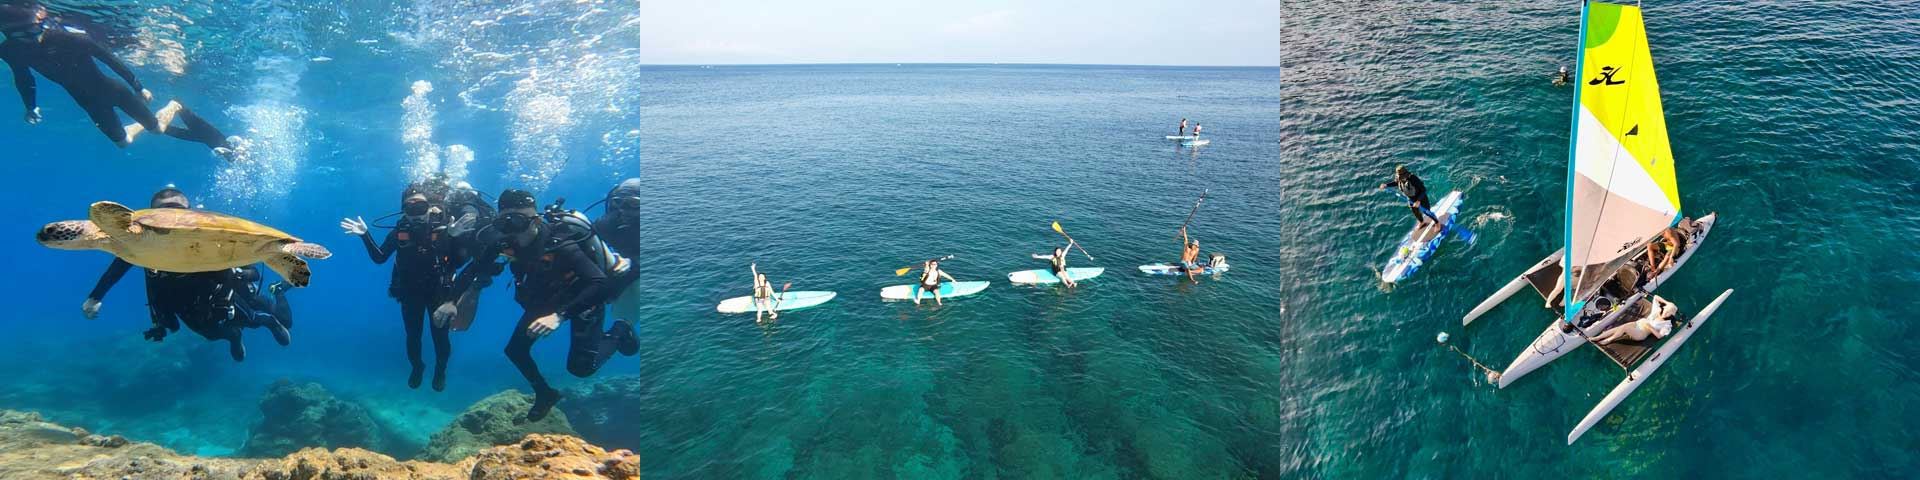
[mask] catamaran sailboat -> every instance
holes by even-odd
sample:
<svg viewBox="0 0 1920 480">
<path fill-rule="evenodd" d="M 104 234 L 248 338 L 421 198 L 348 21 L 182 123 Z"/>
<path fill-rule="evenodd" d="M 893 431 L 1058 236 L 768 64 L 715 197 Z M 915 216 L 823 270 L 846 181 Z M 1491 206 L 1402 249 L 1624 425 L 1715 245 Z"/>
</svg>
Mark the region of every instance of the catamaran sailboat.
<svg viewBox="0 0 1920 480">
<path fill-rule="evenodd" d="M 1583 6 L 1570 155 L 1563 248 L 1518 276 L 1463 317 L 1464 326 L 1530 285 L 1558 316 L 1495 380 L 1501 388 L 1590 341 L 1592 337 L 1638 316 L 1626 314 L 1667 280 L 1697 252 L 1718 218 L 1713 213 L 1695 220 L 1683 217 L 1664 117 L 1640 7 L 1588 1 Z M 1600 348 L 1630 375 L 1567 437 L 1570 444 L 1601 418 L 1659 367 L 1727 297 L 1729 289 L 1691 321 L 1677 321 L 1674 332 L 1654 351 L 1660 340 L 1617 342 Z M 1648 244 L 1656 242 L 1678 253 L 1671 264 L 1650 275 L 1642 273 L 1657 265 Z M 1672 246 L 1662 240 L 1663 232 L 1681 239 Z"/>
</svg>

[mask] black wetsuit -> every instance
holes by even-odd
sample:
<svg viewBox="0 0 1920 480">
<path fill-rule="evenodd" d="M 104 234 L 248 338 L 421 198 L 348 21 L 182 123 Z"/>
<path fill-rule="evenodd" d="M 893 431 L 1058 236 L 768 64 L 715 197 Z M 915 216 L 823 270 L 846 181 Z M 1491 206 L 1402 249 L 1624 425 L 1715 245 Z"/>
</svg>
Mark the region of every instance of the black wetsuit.
<svg viewBox="0 0 1920 480">
<path fill-rule="evenodd" d="M 85 34 L 60 28 L 46 29 L 39 42 L 29 39 L 9 39 L 0 45 L 0 58 L 10 66 L 16 87 L 27 110 L 37 109 L 36 86 L 32 72 L 36 72 L 63 87 L 89 116 L 99 130 L 116 143 L 127 141 L 125 127 L 113 110 L 117 108 L 150 131 L 161 131 L 157 117 L 141 96 L 143 86 L 127 65 Z M 187 127 L 166 129 L 165 134 L 214 147 L 225 146 L 227 137 L 202 119 L 183 109 L 180 117 Z M 94 63 L 97 58 L 126 82 L 117 82 L 106 76 Z"/>
<path fill-rule="evenodd" d="M 628 269 L 623 273 L 610 277 L 605 288 L 615 297 L 626 291 L 631 285 L 637 281 L 639 268 L 635 261 L 639 252 L 640 236 L 637 219 L 629 220 L 617 219 L 610 215 L 606 215 L 594 221 L 594 227 L 601 240 L 616 253 L 630 261 Z M 621 318 L 634 318 L 630 315 Z M 635 312 L 620 312 L 630 314 Z"/>
<path fill-rule="evenodd" d="M 607 273 L 575 242 L 555 238 L 578 238 L 566 233 L 556 234 L 557 225 L 537 221 L 540 230 L 529 252 L 502 243 L 491 246 L 463 270 L 455 280 L 454 291 L 483 288 L 507 266 L 511 267 L 516 302 L 523 307 L 524 313 L 512 328 L 505 354 L 532 386 L 538 398 L 557 395 L 542 376 L 529 353 L 535 339 L 526 334 L 534 320 L 549 314 L 557 314 L 571 324 L 571 342 L 566 371 L 578 377 L 589 377 L 605 364 L 618 347 L 621 337 L 605 330 L 605 303 L 614 293 L 607 289 Z M 505 264 L 491 260 L 502 256 L 510 258 Z"/>
<path fill-rule="evenodd" d="M 438 386 L 444 381 L 446 365 L 451 352 L 448 326 L 431 326 L 427 316 L 440 304 L 451 301 L 450 286 L 452 277 L 464 257 L 457 253 L 453 238 L 440 222 L 414 223 L 404 219 L 377 245 L 370 234 L 362 234 L 361 238 L 372 260 L 377 264 L 383 264 L 392 256 L 398 255 L 392 274 L 389 295 L 399 301 L 406 335 L 406 350 L 412 369 L 410 384 L 416 388 L 424 365 L 421 356 L 421 339 L 423 328 L 430 328 L 435 351 L 434 377 Z"/>
<path fill-rule="evenodd" d="M 1427 194 L 1427 189 L 1419 178 L 1409 172 L 1403 176 L 1396 176 L 1394 182 L 1399 192 L 1412 203 L 1417 201 L 1418 205 L 1410 205 L 1410 209 L 1417 220 L 1432 219 L 1437 223 L 1438 219 L 1427 215 L 1426 210 L 1430 210 L 1432 206 Z"/>
<path fill-rule="evenodd" d="M 234 317 L 234 304 L 223 285 L 230 277 L 229 271 L 178 273 L 144 269 L 149 310 L 155 329 L 147 331 L 148 338 L 158 342 L 167 332 L 177 332 L 182 324 L 209 340 L 226 340 L 239 341 L 238 325 L 227 322 Z M 104 300 L 105 294 L 134 266 L 126 261 L 116 258 L 100 278 L 88 298 L 97 301 Z"/>
<path fill-rule="evenodd" d="M 233 269 L 219 289 L 230 293 L 234 309 L 234 318 L 240 326 L 269 328 L 272 323 L 291 330 L 293 324 L 293 318 L 290 305 L 283 290 L 273 291 L 268 295 L 259 281 L 250 281 L 238 273 L 238 269 Z"/>
</svg>

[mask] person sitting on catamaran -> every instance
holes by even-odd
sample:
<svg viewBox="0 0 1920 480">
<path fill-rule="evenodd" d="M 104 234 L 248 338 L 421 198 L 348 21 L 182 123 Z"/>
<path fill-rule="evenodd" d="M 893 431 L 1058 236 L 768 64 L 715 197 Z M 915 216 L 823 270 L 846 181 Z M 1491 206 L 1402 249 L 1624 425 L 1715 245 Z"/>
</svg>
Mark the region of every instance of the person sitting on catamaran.
<svg viewBox="0 0 1920 480">
<path fill-rule="evenodd" d="M 1646 313 L 1642 318 L 1611 328 L 1594 339 L 1600 345 L 1607 345 L 1624 340 L 1638 342 L 1647 340 L 1650 336 L 1657 340 L 1665 337 L 1671 333 L 1673 326 L 1673 320 L 1677 314 L 1677 305 L 1659 296 L 1654 296 L 1651 301 L 1643 299 L 1636 305 L 1637 309 Z"/>
<path fill-rule="evenodd" d="M 1431 202 L 1427 195 L 1427 190 L 1422 181 L 1402 165 L 1397 165 L 1395 171 L 1393 180 L 1382 184 L 1377 188 L 1385 189 L 1389 186 L 1395 186 L 1400 194 L 1410 202 L 1410 208 L 1417 221 L 1417 226 L 1423 228 L 1431 222 L 1438 224 L 1439 220 L 1430 214 Z"/>
<path fill-rule="evenodd" d="M 766 320 L 776 320 L 778 315 L 775 310 L 774 299 L 775 293 L 765 275 L 757 271 L 757 263 L 749 265 L 753 276 L 752 297 L 756 315 L 756 322 L 761 322 L 763 314 Z"/>
<path fill-rule="evenodd" d="M 1068 275 L 1066 263 L 1068 254 L 1075 243 L 1070 239 L 1068 244 L 1064 247 L 1056 248 L 1051 255 L 1041 254 L 1034 254 L 1030 256 L 1035 259 L 1048 260 L 1050 270 L 1067 288 L 1073 288 L 1077 285 Z"/>
</svg>

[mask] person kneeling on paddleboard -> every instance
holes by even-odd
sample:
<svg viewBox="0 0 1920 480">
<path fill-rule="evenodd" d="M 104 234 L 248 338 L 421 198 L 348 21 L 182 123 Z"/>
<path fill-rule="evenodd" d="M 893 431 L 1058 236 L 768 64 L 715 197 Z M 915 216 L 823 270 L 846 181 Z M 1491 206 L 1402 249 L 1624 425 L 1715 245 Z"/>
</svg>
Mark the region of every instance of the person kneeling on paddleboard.
<svg viewBox="0 0 1920 480">
<path fill-rule="evenodd" d="M 1432 203 L 1428 197 L 1426 188 L 1421 180 L 1402 165 L 1397 165 L 1395 169 L 1395 178 L 1391 181 L 1382 184 L 1378 187 L 1383 189 L 1389 186 L 1395 186 L 1400 194 L 1410 202 L 1410 208 L 1417 221 L 1417 227 L 1422 228 L 1428 225 L 1429 220 L 1438 225 L 1439 220 L 1431 215 L 1430 210 Z"/>
<path fill-rule="evenodd" d="M 1069 276 L 1067 272 L 1066 260 L 1069 252 L 1075 243 L 1070 239 L 1068 246 L 1056 248 L 1051 255 L 1041 254 L 1035 254 L 1031 255 L 1032 258 L 1046 260 L 1050 261 L 1050 270 L 1067 288 L 1073 288 L 1077 285 Z"/>
<path fill-rule="evenodd" d="M 936 301 L 936 305 L 943 305 L 939 291 L 941 278 L 945 278 L 949 282 L 957 282 L 954 278 L 939 269 L 939 260 L 928 260 L 923 265 L 923 271 L 919 287 L 914 293 L 913 300 L 917 305 L 920 301 L 920 293 L 924 291 L 930 293 Z"/>
<path fill-rule="evenodd" d="M 750 268 L 753 273 L 753 286 L 752 297 L 756 312 L 756 322 L 761 322 L 763 314 L 766 320 L 777 319 L 778 314 L 774 309 L 774 292 L 765 275 L 757 271 L 757 264 L 750 264 Z"/>
<path fill-rule="evenodd" d="M 1677 313 L 1677 306 L 1662 297 L 1654 296 L 1651 302 L 1645 299 L 1639 301 L 1637 308 L 1646 313 L 1641 319 L 1612 328 L 1596 337 L 1595 341 L 1601 345 L 1608 345 L 1623 340 L 1638 342 L 1647 340 L 1649 336 L 1657 340 L 1665 337 L 1671 333 L 1674 319 Z"/>
</svg>

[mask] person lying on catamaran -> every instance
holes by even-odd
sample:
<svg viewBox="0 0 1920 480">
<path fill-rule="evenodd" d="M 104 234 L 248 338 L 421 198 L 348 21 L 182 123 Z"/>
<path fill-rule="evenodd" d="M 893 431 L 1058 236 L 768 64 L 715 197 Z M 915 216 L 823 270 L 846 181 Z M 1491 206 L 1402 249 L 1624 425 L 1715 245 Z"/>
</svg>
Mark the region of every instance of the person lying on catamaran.
<svg viewBox="0 0 1920 480">
<path fill-rule="evenodd" d="M 1035 259 L 1048 260 L 1049 262 L 1050 271 L 1068 288 L 1074 288 L 1077 284 L 1068 276 L 1066 264 L 1067 255 L 1075 243 L 1070 239 L 1068 246 L 1057 248 L 1053 251 L 1051 255 L 1043 254 L 1034 254 L 1030 256 Z"/>
<path fill-rule="evenodd" d="M 1177 135 L 1182 136 L 1186 135 L 1186 129 L 1188 125 L 1188 119 L 1184 118 L 1179 123 L 1178 131 Z"/>
<path fill-rule="evenodd" d="M 1390 186 L 1395 186 L 1400 194 L 1410 202 L 1410 208 L 1417 221 L 1417 228 L 1425 228 L 1430 221 L 1434 224 L 1438 224 L 1439 220 L 1430 214 L 1431 202 L 1427 195 L 1427 190 L 1422 181 L 1402 165 L 1396 165 L 1393 180 L 1382 184 L 1378 188 L 1384 189 Z"/>
<path fill-rule="evenodd" d="M 772 320 L 777 319 L 778 313 L 774 311 L 775 305 L 774 297 L 775 293 L 765 275 L 757 271 L 757 263 L 749 265 L 753 278 L 752 296 L 755 309 L 757 323 L 763 321 L 761 317 L 766 316 L 765 320 Z"/>
<path fill-rule="evenodd" d="M 1671 302 L 1659 296 L 1654 296 L 1651 301 L 1642 298 L 1636 306 L 1638 311 L 1647 312 L 1642 318 L 1612 328 L 1594 338 L 1599 345 L 1607 345 L 1624 340 L 1630 340 L 1636 342 L 1644 341 L 1651 337 L 1657 340 L 1665 337 L 1671 333 L 1674 319 L 1677 313 L 1677 307 Z"/>
<path fill-rule="evenodd" d="M 942 277 L 949 282 L 957 282 L 954 278 L 939 269 L 939 260 L 928 260 L 923 265 L 923 271 L 919 287 L 914 290 L 913 300 L 917 305 L 920 301 L 920 293 L 924 291 L 930 293 L 936 301 L 936 305 L 943 305 L 939 291 Z"/>
<path fill-rule="evenodd" d="M 1182 227 L 1180 230 L 1183 246 L 1183 250 L 1180 259 L 1180 264 L 1183 270 L 1187 275 L 1190 281 L 1198 283 L 1197 279 L 1195 275 L 1204 268 L 1196 262 L 1200 251 L 1199 243 L 1197 239 L 1191 239 L 1188 235 L 1186 227 Z"/>
</svg>

